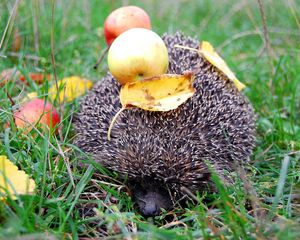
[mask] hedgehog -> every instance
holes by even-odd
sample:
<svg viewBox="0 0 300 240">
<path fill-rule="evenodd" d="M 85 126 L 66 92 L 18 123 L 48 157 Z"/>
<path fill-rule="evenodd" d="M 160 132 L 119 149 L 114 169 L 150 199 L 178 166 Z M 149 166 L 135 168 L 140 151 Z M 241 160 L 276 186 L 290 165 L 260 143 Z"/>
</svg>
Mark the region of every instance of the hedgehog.
<svg viewBox="0 0 300 240">
<path fill-rule="evenodd" d="M 79 148 L 93 157 L 94 161 L 109 169 L 118 173 L 118 179 L 125 180 L 142 215 L 147 216 L 155 216 L 161 214 L 162 209 L 171 210 L 177 202 L 187 197 L 186 192 L 193 193 L 209 191 L 215 191 L 215 186 L 212 180 L 212 169 L 225 184 L 232 184 L 232 179 L 230 173 L 235 171 L 236 166 L 248 161 L 255 145 L 255 116 L 254 111 L 249 101 L 234 85 L 225 75 L 196 52 L 174 46 L 180 45 L 195 49 L 199 48 L 199 42 L 195 39 L 178 32 L 172 35 L 166 33 L 162 37 L 167 47 L 169 56 L 169 64 L 168 73 L 181 74 L 192 71 L 195 75 L 193 85 L 196 90 L 195 94 L 177 109 L 165 112 L 146 111 L 138 108 L 127 109 L 119 115 L 113 127 L 110 142 L 107 138 L 107 132 L 112 119 L 121 107 L 119 97 L 120 85 L 109 72 L 101 81 L 97 82 L 91 91 L 82 99 L 79 110 L 74 119 L 74 127 L 77 134 L 74 142 Z"/>
</svg>

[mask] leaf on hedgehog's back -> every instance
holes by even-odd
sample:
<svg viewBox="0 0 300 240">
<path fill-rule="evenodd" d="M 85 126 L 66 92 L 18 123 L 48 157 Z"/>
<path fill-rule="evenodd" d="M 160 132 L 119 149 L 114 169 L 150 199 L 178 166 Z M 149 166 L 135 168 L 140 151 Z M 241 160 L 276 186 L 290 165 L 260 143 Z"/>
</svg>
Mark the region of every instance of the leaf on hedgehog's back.
<svg viewBox="0 0 300 240">
<path fill-rule="evenodd" d="M 202 41 L 199 48 L 199 52 L 204 56 L 204 58 L 217 68 L 222 72 L 232 81 L 239 91 L 243 90 L 246 86 L 237 79 L 235 75 L 231 70 L 226 63 L 219 55 L 214 49 L 212 45 L 208 42 L 206 41 Z"/>
<path fill-rule="evenodd" d="M 35 186 L 35 182 L 31 179 L 29 177 L 24 171 L 18 170 L 17 166 L 14 165 L 7 157 L 2 155 L 1 157 L 0 155 L 0 200 L 6 199 L 7 195 L 10 195 L 12 199 L 16 199 L 16 195 L 21 194 L 32 194 L 34 190 Z"/>
<path fill-rule="evenodd" d="M 195 93 L 195 89 L 191 86 L 194 78 L 191 72 L 183 75 L 171 74 L 165 74 L 161 75 L 135 82 L 127 83 L 122 86 L 120 93 L 120 100 L 123 107 L 124 108 L 132 106 L 138 107 L 145 110 L 152 111 L 167 111 L 175 109 L 184 102 L 191 97 Z"/>
</svg>

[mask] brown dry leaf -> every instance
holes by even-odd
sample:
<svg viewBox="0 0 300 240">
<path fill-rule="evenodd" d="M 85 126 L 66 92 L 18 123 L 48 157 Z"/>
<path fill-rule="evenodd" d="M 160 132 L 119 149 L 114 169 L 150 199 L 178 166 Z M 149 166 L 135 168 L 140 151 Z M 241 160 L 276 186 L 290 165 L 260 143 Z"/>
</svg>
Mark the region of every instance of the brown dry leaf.
<svg viewBox="0 0 300 240">
<path fill-rule="evenodd" d="M 22 40 L 20 32 L 18 28 L 15 28 L 13 32 L 12 47 L 12 51 L 15 52 L 19 52 L 20 48 L 21 48 Z"/>
<path fill-rule="evenodd" d="M 199 52 L 204 56 L 204 58 L 217 68 L 222 72 L 234 83 L 238 90 L 239 91 L 243 90 L 246 86 L 237 79 L 235 75 L 231 70 L 226 63 L 219 55 L 214 49 L 212 45 L 208 42 L 206 41 L 202 41 L 199 48 Z"/>
<path fill-rule="evenodd" d="M 184 102 L 191 97 L 192 97 L 196 90 L 192 87 L 192 83 L 194 78 L 191 72 L 183 75 L 171 74 L 165 74 L 146 79 L 136 82 L 131 83 L 127 83 L 122 86 L 120 93 L 120 100 L 123 107 L 124 108 L 132 106 L 138 107 L 145 110 L 152 111 L 167 111 L 175 109 Z"/>
<path fill-rule="evenodd" d="M 16 199 L 16 195 L 21 194 L 32 194 L 35 188 L 35 182 L 31 179 L 29 177 L 24 171 L 18 169 L 6 156 L 0 155 L 0 200 L 2 200 L 6 198 L 7 194 L 8 194 L 14 199 Z"/>
</svg>

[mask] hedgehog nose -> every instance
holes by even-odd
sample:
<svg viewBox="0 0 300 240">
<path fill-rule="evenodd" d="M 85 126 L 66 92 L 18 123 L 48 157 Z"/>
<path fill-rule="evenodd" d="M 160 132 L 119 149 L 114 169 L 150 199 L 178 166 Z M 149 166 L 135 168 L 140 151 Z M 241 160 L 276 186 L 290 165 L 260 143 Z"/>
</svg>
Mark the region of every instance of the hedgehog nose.
<svg viewBox="0 0 300 240">
<path fill-rule="evenodd" d="M 142 211 L 142 215 L 144 215 L 146 217 L 155 216 L 159 215 L 159 209 L 156 203 L 151 202 L 149 203 L 145 203 L 147 204 L 143 207 Z"/>
</svg>

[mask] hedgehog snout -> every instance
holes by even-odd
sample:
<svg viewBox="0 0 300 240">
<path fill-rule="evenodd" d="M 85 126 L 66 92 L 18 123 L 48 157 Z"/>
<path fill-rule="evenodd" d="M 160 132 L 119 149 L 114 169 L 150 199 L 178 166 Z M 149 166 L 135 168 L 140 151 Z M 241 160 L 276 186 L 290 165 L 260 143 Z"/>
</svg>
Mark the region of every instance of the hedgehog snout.
<svg viewBox="0 0 300 240">
<path fill-rule="evenodd" d="M 160 211 L 160 209 L 158 205 L 155 200 L 156 199 L 148 199 L 148 201 L 145 201 L 140 199 L 138 203 L 139 205 L 141 214 L 146 217 L 155 216 L 159 215 Z"/>
<path fill-rule="evenodd" d="M 133 193 L 134 199 L 138 206 L 142 215 L 146 217 L 158 216 L 161 212 L 161 208 L 167 210 L 171 209 L 173 205 L 171 199 L 171 198 L 166 190 L 162 188 L 155 186 L 151 186 L 143 187 L 140 185 L 135 185 L 133 188 Z"/>
</svg>

